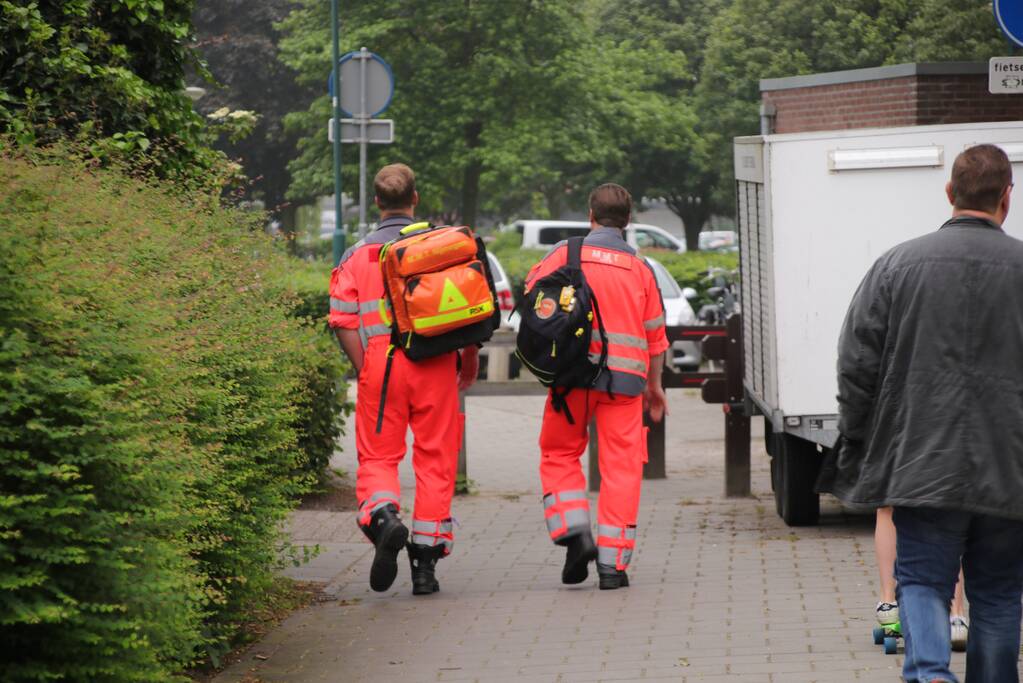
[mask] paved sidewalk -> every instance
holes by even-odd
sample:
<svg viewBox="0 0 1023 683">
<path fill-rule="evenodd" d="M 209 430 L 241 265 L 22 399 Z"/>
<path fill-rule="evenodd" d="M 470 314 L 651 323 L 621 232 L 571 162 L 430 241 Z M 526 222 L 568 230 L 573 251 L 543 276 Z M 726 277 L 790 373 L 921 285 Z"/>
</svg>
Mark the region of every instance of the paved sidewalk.
<svg viewBox="0 0 1023 683">
<path fill-rule="evenodd" d="M 469 474 L 479 493 L 455 499 L 456 539 L 454 554 L 439 564 L 440 594 L 413 598 L 404 553 L 398 580 L 389 592 L 377 595 L 367 587 L 371 548 L 355 527 L 354 513 L 296 512 L 290 532 L 296 544 L 320 544 L 324 554 L 289 574 L 302 579 L 323 581 L 331 599 L 295 614 L 215 680 L 278 683 L 317 681 L 566 681 L 630 680 L 783 682 L 872 680 L 897 681 L 902 657 L 884 655 L 871 639 L 876 578 L 872 546 L 872 518 L 845 515 L 833 500 L 826 500 L 820 527 L 790 530 L 775 515 L 759 421 L 755 425 L 752 499 L 723 499 L 723 420 L 719 408 L 702 404 L 694 392 L 670 391 L 667 480 L 645 482 L 629 589 L 598 592 L 594 576 L 579 587 L 562 586 L 559 575 L 564 551 L 547 540 L 541 511 L 536 448 L 542 397 L 472 398 L 469 402 Z M 347 434 L 334 465 L 355 473 L 354 437 Z M 405 501 L 411 502 L 414 479 L 406 461 L 402 471 Z M 954 654 L 955 671 L 963 674 L 963 654 Z"/>
</svg>

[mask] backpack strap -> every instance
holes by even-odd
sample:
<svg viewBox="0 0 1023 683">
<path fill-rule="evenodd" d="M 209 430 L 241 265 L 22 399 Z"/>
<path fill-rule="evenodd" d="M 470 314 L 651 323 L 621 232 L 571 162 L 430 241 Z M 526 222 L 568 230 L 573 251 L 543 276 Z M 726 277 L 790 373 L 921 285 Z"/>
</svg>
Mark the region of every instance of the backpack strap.
<svg viewBox="0 0 1023 683">
<path fill-rule="evenodd" d="M 596 383 L 599 374 L 605 371 L 609 371 L 609 379 L 608 392 L 614 399 L 613 384 L 614 375 L 608 370 L 608 343 L 606 330 L 603 321 L 596 295 L 591 290 L 590 297 L 592 308 L 597 321 L 598 333 L 600 335 L 601 349 L 598 365 L 600 369 L 597 377 L 592 381 Z"/>
<path fill-rule="evenodd" d="M 565 388 L 560 393 L 557 387 L 550 387 L 550 394 L 552 409 L 556 412 L 563 413 L 567 421 L 570 425 L 574 425 L 575 421 L 566 400 L 567 395 L 572 391 L 572 388 Z"/>
<path fill-rule="evenodd" d="M 389 345 L 386 356 L 385 370 L 382 382 L 380 401 L 375 431 L 378 435 L 381 431 L 384 418 L 384 414 L 387 397 L 389 381 L 393 362 L 393 358 L 396 348 L 393 343 Z"/>
<path fill-rule="evenodd" d="M 579 236 L 575 237 L 572 237 L 567 240 L 568 256 L 567 264 L 571 267 L 581 269 L 581 253 L 585 237 Z"/>
</svg>

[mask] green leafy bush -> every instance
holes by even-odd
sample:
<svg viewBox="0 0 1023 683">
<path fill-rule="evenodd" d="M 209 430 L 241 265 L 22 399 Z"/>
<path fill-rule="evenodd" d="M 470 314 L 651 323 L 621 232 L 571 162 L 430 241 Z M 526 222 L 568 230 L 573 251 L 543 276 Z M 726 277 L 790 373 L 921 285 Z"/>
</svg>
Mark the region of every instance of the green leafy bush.
<svg viewBox="0 0 1023 683">
<path fill-rule="evenodd" d="M 308 262 L 290 258 L 288 275 L 285 279 L 286 288 L 295 295 L 291 313 L 319 332 L 315 346 L 308 349 L 309 358 L 303 365 L 306 371 L 304 385 L 306 389 L 298 405 L 301 418 L 298 427 L 300 435 L 299 443 L 306 455 L 305 467 L 308 472 L 319 477 L 325 472 L 343 429 L 340 417 L 350 415 L 353 406 L 347 401 L 341 379 L 346 369 L 337 343 L 327 324 L 329 309 L 329 282 L 332 268 L 329 261 Z"/>
<path fill-rule="evenodd" d="M 269 583 L 282 558 L 281 522 L 310 482 L 309 453 L 321 453 L 338 419 L 327 418 L 314 397 L 338 396 L 341 362 L 336 351 L 327 354 L 323 332 L 291 314 L 297 304 L 287 280 L 291 264 L 253 225 L 251 216 L 188 202 L 111 171 L 92 171 L 78 164 L 0 156 L 0 354 L 0 643 L 0 681 L 165 681 L 193 662 L 225 652 L 238 625 Z"/>
<path fill-rule="evenodd" d="M 714 284 L 706 280 L 704 274 L 710 267 L 721 268 L 732 271 L 737 271 L 739 265 L 738 252 L 697 252 L 675 253 L 660 250 L 648 252 L 648 255 L 660 262 L 682 287 L 691 287 L 698 292 L 700 302 L 706 303 L 710 301 L 706 294 L 706 289 Z"/>
<path fill-rule="evenodd" d="M 184 92 L 184 74 L 189 67 L 203 68 L 192 52 L 193 28 L 190 22 L 195 0 L 77 0 L 65 2 L 40 2 L 36 0 L 0 0 L 0 132 L 12 134 L 22 144 L 49 144 L 62 139 L 77 139 L 87 143 L 93 156 L 103 159 L 132 159 L 162 177 L 170 177 L 217 191 L 216 182 L 209 184 L 210 170 L 225 164 L 224 155 L 211 149 L 211 135 Z"/>
</svg>

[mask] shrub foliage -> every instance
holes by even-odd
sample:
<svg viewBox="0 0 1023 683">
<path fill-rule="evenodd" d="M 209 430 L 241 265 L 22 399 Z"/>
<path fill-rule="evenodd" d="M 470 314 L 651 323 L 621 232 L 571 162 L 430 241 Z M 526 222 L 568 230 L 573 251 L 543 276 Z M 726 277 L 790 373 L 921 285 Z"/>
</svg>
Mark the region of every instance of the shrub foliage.
<svg viewBox="0 0 1023 683">
<path fill-rule="evenodd" d="M 338 432 L 340 357 L 319 328 L 292 315 L 297 299 L 288 295 L 287 260 L 238 212 L 202 208 L 110 171 L 94 171 L 74 164 L 0 156 L 0 402 L 0 643 L 0 681 L 171 681 L 182 668 L 227 649 L 236 626 L 281 562 L 281 521 L 310 481 L 311 453 L 322 453 Z"/>
</svg>

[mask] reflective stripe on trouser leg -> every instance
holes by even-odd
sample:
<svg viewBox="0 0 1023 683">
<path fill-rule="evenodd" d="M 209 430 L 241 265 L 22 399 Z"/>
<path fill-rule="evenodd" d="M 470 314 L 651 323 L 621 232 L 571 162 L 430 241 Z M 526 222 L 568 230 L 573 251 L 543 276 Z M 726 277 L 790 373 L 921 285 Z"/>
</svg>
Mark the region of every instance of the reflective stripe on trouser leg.
<svg viewBox="0 0 1023 683">
<path fill-rule="evenodd" d="M 371 496 L 360 504 L 358 523 L 363 526 L 368 526 L 374 513 L 389 504 L 392 504 L 400 510 L 400 502 L 398 494 L 392 491 L 377 491 L 370 495 Z"/>
<path fill-rule="evenodd" d="M 598 563 L 607 566 L 613 566 L 619 570 L 626 570 L 630 562 L 633 549 L 635 545 L 636 527 L 632 525 L 621 527 L 598 524 Z"/>
<path fill-rule="evenodd" d="M 570 535 L 590 529 L 589 503 L 585 490 L 571 490 L 546 494 L 543 498 L 544 512 L 548 531 L 553 541 L 563 536 Z"/>
<path fill-rule="evenodd" d="M 452 519 L 433 521 L 418 520 L 414 518 L 412 522 L 412 535 L 411 542 L 415 544 L 433 547 L 439 545 L 444 545 L 444 555 L 449 555 L 453 548 L 453 528 Z"/>
</svg>

